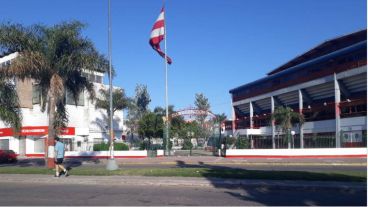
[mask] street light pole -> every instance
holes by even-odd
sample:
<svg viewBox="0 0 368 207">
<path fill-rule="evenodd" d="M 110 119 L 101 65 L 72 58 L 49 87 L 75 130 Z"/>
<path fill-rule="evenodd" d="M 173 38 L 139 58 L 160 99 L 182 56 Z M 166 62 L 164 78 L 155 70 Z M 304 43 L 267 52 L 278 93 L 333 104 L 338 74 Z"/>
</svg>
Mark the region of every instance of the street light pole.
<svg viewBox="0 0 368 207">
<path fill-rule="evenodd" d="M 107 163 L 106 169 L 109 170 L 114 170 L 118 169 L 118 167 L 114 158 L 114 143 L 113 124 L 113 118 L 112 111 L 113 113 L 112 106 L 112 89 L 113 91 L 112 84 L 112 57 L 111 52 L 112 54 L 111 41 L 111 4 L 110 0 L 108 0 L 108 46 L 109 66 L 109 123 L 110 147 L 110 156 Z"/>
</svg>

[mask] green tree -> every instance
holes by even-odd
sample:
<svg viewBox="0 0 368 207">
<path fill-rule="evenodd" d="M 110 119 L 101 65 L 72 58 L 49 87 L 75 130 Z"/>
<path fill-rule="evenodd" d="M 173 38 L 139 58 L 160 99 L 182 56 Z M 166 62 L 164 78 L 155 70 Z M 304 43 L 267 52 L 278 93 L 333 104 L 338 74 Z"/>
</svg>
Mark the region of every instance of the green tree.
<svg viewBox="0 0 368 207">
<path fill-rule="evenodd" d="M 197 109 L 204 111 L 209 111 L 210 109 L 210 104 L 208 100 L 209 99 L 205 97 L 203 93 L 198 93 L 200 94 L 195 94 L 195 105 Z M 207 118 L 207 114 L 203 114 L 201 115 L 197 115 L 197 119 L 201 125 L 203 125 L 206 118 Z"/>
<path fill-rule="evenodd" d="M 139 135 L 143 138 L 148 138 L 149 142 L 148 142 L 150 146 L 151 141 L 151 137 L 152 138 L 162 137 L 163 131 L 163 121 L 162 117 L 152 112 L 149 112 L 145 114 L 139 122 L 139 126 L 138 131 Z"/>
<path fill-rule="evenodd" d="M 217 146 L 218 144 L 218 149 L 221 145 L 222 139 L 221 135 L 222 137 L 221 132 L 221 125 L 227 118 L 227 116 L 223 113 L 221 114 L 216 114 L 215 117 L 216 123 L 218 123 L 219 131 L 219 138 Z"/>
<path fill-rule="evenodd" d="M 112 94 L 112 118 L 117 110 L 123 110 L 127 108 L 129 103 L 129 99 L 126 97 L 125 92 L 123 89 L 119 88 L 120 89 L 113 89 Z M 101 88 L 99 91 L 102 96 L 100 97 L 102 98 L 96 97 L 96 103 L 95 107 L 98 108 L 105 109 L 107 112 L 108 116 L 108 120 L 111 120 L 110 119 L 110 99 L 109 89 L 105 89 Z M 109 124 L 110 126 L 110 122 L 108 121 Z M 111 127 L 109 126 L 109 130 Z"/>
<path fill-rule="evenodd" d="M 207 120 L 207 124 L 206 122 L 207 116 L 208 118 L 208 113 L 204 113 L 196 116 L 196 119 L 199 123 L 201 127 L 201 131 L 199 135 L 201 137 L 205 138 L 206 142 L 206 144 L 211 133 L 210 128 L 209 126 L 213 124 L 212 121 L 213 120 Z M 200 94 L 195 94 L 195 104 L 196 108 L 202 111 L 210 112 L 210 104 L 208 100 L 209 99 L 205 97 L 203 93 L 198 93 Z M 198 141 L 198 136 L 197 138 L 197 143 Z"/>
<path fill-rule="evenodd" d="M 291 148 L 291 129 L 294 123 L 304 124 L 304 119 L 303 115 L 293 111 L 294 110 L 289 107 L 277 107 L 274 112 L 271 116 L 272 121 L 275 121 L 275 124 L 280 126 L 283 131 L 286 135 L 287 140 L 288 144 L 288 148 Z"/>
<path fill-rule="evenodd" d="M 150 96 L 148 92 L 147 87 L 146 85 L 137 85 L 135 90 L 136 94 L 135 97 L 135 101 L 140 117 L 142 117 L 147 111 L 148 113 L 148 106 L 151 101 Z"/>
<path fill-rule="evenodd" d="M 15 131 L 17 131 L 21 128 L 21 124 L 22 116 L 20 108 L 18 96 L 14 85 L 9 82 L 2 79 L 0 79 L 0 120 L 2 120 L 3 121 L 5 125 L 11 126 Z"/>
<path fill-rule="evenodd" d="M 151 100 L 147 88 L 147 86 L 139 84 L 138 84 L 135 89 L 135 96 L 133 99 L 129 99 L 128 104 L 128 110 L 127 121 L 126 123 L 128 127 L 130 132 L 129 132 L 132 138 L 134 137 L 134 134 L 139 134 L 138 130 L 139 126 L 139 122 L 145 114 L 149 112 L 148 107 L 149 104 Z"/>
<path fill-rule="evenodd" d="M 49 145 L 53 144 L 54 137 L 62 128 L 66 127 L 68 120 L 68 115 L 66 110 L 65 95 L 66 89 L 73 97 L 76 104 L 80 93 L 86 90 L 89 94 L 92 100 L 94 97 L 93 85 L 87 78 L 83 76 L 83 72 L 91 72 L 95 71 L 104 72 L 108 70 L 108 62 L 106 58 L 98 52 L 90 40 L 82 36 L 82 29 L 86 26 L 78 21 L 60 23 L 51 27 L 40 25 L 35 25 L 27 27 L 17 24 L 8 23 L 0 25 L 0 46 L 1 52 L 9 53 L 18 52 L 19 56 L 14 61 L 1 72 L 10 78 L 14 76 L 23 80 L 28 78 L 34 80 L 40 86 L 42 100 L 47 100 L 41 103 L 42 112 L 46 110 L 46 104 L 47 102 L 48 124 L 48 141 Z M 46 150 L 45 156 L 48 155 Z"/>
</svg>

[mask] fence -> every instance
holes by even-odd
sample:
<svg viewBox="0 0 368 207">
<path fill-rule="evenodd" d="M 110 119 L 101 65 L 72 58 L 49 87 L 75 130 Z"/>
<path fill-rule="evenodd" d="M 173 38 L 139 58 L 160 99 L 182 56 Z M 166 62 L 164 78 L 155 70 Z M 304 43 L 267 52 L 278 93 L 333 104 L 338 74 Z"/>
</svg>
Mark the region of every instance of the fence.
<svg viewBox="0 0 368 207">
<path fill-rule="evenodd" d="M 336 141 L 335 134 L 328 133 L 330 134 L 305 134 L 303 140 L 304 144 L 304 148 L 336 148 Z M 249 136 L 249 138 L 242 136 L 238 138 L 242 140 L 238 140 L 235 144 L 235 148 L 240 149 L 273 149 L 272 142 L 272 136 Z M 341 147 L 345 148 L 354 147 L 367 147 L 367 138 L 366 133 L 363 133 L 362 139 L 359 141 L 353 141 L 345 140 L 341 138 Z M 279 135 L 275 137 L 275 149 L 284 149 L 288 148 L 288 140 L 286 135 Z M 300 135 L 295 135 L 290 138 L 290 148 L 300 148 L 301 144 L 300 143 Z M 227 145 L 228 148 L 232 146 Z"/>
</svg>

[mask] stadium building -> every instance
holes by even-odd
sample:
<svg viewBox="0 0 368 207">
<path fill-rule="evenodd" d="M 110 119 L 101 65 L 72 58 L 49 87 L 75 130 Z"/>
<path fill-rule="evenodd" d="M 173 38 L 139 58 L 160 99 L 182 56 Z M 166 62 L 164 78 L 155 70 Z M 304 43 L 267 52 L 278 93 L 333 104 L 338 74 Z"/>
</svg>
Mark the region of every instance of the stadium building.
<svg viewBox="0 0 368 207">
<path fill-rule="evenodd" d="M 233 122 L 227 122 L 225 127 L 227 131 L 232 133 L 235 137 L 248 139 L 250 148 L 286 148 L 288 144 L 284 141 L 285 133 L 271 121 L 271 115 L 278 106 L 288 106 L 294 111 L 304 115 L 305 120 L 304 124 L 295 124 L 292 130 L 294 148 L 328 148 L 351 147 L 365 147 L 367 138 L 367 31 L 363 30 L 326 41 L 292 60 L 268 73 L 266 77 L 230 90 L 233 110 Z"/>
<path fill-rule="evenodd" d="M 48 131 L 48 117 L 46 112 L 41 112 L 40 102 L 41 103 L 40 89 L 34 80 L 27 80 L 22 81 L 18 79 L 11 80 L 16 88 L 20 102 L 21 110 L 23 119 L 22 122 L 22 127 L 19 135 L 14 135 L 13 130 L 7 126 L 0 120 L 0 149 L 11 150 L 22 156 L 33 157 L 44 157 L 45 143 Z M 69 120 L 68 127 L 62 131 L 60 137 L 65 144 L 67 151 L 93 151 L 93 143 L 98 143 L 105 141 L 109 138 L 107 126 L 108 120 L 106 111 L 102 109 L 96 109 L 95 104 L 89 100 L 86 92 L 81 93 L 77 101 L 77 105 L 75 105 L 75 99 L 66 91 L 65 97 L 67 111 L 69 116 Z M 108 89 L 109 86 L 103 84 L 104 73 L 100 72 L 95 72 L 91 73 L 84 73 L 84 76 L 88 78 L 94 85 L 95 93 L 98 98 L 100 88 Z M 113 123 L 114 135 L 116 139 L 120 139 L 125 128 L 123 124 L 123 111 L 115 111 L 113 119 Z M 14 53 L 6 55 L 0 56 L 0 70 L 3 65 L 11 64 L 12 60 L 17 57 L 18 53 Z"/>
</svg>

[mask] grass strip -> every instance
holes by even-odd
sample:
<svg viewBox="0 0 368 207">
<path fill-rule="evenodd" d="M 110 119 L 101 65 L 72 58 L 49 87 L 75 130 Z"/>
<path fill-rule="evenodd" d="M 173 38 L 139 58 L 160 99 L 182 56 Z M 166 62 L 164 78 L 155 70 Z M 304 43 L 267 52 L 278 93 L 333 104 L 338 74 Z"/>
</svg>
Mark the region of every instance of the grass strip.
<svg viewBox="0 0 368 207">
<path fill-rule="evenodd" d="M 222 178 L 245 179 L 254 179 L 277 180 L 296 180 L 319 181 L 335 181 L 358 182 L 367 182 L 367 172 L 363 171 L 331 171 L 327 172 L 317 171 L 313 172 L 309 171 L 293 171 L 253 170 L 231 169 L 196 168 L 156 168 L 146 169 L 148 168 L 140 169 L 124 169 L 124 168 L 113 171 L 109 171 L 103 168 L 82 167 L 78 168 L 74 168 L 70 171 L 72 175 L 101 176 L 119 175 L 128 176 L 154 176 L 177 177 L 209 177 Z M 0 174 L 54 174 L 54 169 L 49 169 L 37 167 L 0 167 Z"/>
</svg>

